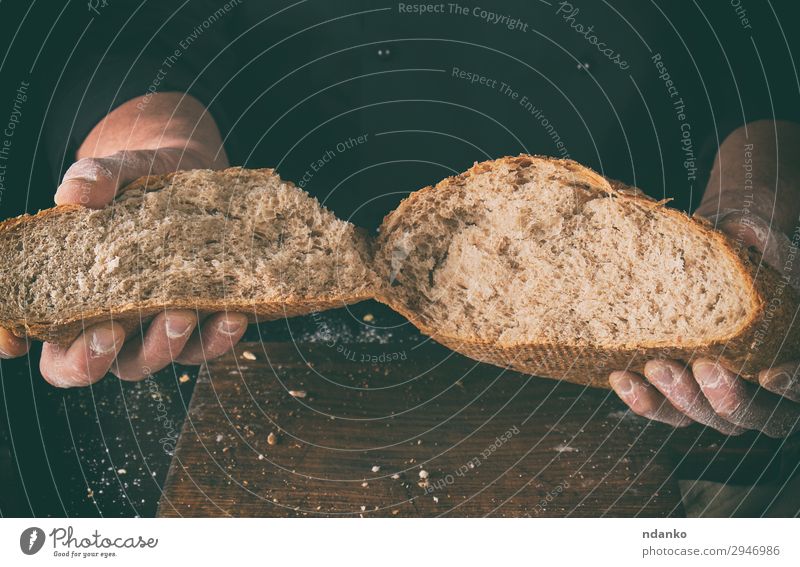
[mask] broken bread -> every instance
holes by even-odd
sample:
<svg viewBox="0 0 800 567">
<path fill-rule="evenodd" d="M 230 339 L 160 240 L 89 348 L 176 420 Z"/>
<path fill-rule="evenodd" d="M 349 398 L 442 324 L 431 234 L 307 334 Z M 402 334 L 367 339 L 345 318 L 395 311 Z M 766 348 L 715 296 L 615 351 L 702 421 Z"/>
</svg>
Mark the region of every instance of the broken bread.
<svg viewBox="0 0 800 567">
<path fill-rule="evenodd" d="M 225 310 L 247 313 L 252 320 L 266 320 L 304 314 L 372 298 L 389 305 L 438 342 L 475 359 L 527 373 L 605 388 L 611 370 L 641 371 L 648 358 L 665 357 L 687 361 L 706 356 L 751 380 L 760 369 L 800 358 L 800 335 L 793 318 L 799 304 L 798 293 L 756 254 L 744 252 L 705 221 L 685 215 L 572 161 L 524 155 L 477 164 L 466 172 L 411 194 L 385 219 L 374 242 L 323 208 L 318 202 L 271 170 L 190 171 L 144 178 L 124 189 L 113 204 L 99 212 L 66 205 L 0 224 L 0 325 L 19 335 L 67 344 L 86 326 L 111 317 L 133 331 L 166 307 L 195 309 L 203 313 Z"/>
<path fill-rule="evenodd" d="M 188 308 L 204 313 L 228 310 L 248 314 L 251 321 L 277 319 L 340 306 L 372 297 L 377 282 L 369 266 L 367 240 L 352 224 L 338 219 L 304 191 L 283 180 L 271 169 L 252 170 L 233 168 L 222 171 L 198 170 L 141 178 L 123 190 L 111 206 L 98 211 L 68 205 L 13 219 L 0 225 L 0 325 L 17 335 L 67 344 L 87 326 L 113 317 L 131 332 L 164 308 Z"/>
</svg>

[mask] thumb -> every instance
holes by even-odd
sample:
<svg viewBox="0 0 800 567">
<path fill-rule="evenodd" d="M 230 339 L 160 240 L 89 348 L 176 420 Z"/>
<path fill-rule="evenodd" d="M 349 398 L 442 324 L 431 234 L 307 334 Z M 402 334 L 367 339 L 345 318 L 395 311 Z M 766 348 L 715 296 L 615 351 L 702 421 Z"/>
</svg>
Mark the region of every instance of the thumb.
<svg viewBox="0 0 800 567">
<path fill-rule="evenodd" d="M 178 170 L 184 150 L 174 148 L 163 148 L 155 150 L 122 151 L 105 157 L 92 157 L 78 160 L 67 170 L 54 198 L 57 205 L 70 204 L 78 204 L 89 208 L 102 209 L 113 200 L 119 189 L 127 185 L 138 178 L 147 175 L 159 175 Z"/>
</svg>

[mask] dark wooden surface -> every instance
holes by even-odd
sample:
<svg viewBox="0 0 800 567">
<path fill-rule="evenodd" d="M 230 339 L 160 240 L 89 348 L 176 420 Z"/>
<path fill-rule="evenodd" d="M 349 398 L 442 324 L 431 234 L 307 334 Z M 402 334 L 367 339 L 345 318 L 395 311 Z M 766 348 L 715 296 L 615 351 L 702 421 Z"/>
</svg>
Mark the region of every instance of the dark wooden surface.
<svg viewBox="0 0 800 567">
<path fill-rule="evenodd" d="M 159 506 L 159 516 L 679 516 L 682 512 L 675 474 L 676 459 L 665 443 L 674 431 L 629 414 L 612 393 L 529 377 L 472 361 L 430 343 L 387 353 L 381 345 L 240 344 L 235 352 L 202 368 Z M 420 486 L 420 470 L 427 470 L 429 486 Z M 305 398 L 292 397 L 290 389 L 308 392 Z M 243 351 L 251 351 L 258 360 L 244 358 Z M 270 432 L 277 437 L 277 444 L 267 442 Z"/>
</svg>

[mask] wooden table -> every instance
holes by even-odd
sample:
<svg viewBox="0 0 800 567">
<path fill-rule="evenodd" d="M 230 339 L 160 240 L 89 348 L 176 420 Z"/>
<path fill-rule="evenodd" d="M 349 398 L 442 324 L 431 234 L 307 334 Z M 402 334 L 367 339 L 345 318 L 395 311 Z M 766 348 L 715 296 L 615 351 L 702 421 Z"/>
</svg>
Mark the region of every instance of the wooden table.
<svg viewBox="0 0 800 567">
<path fill-rule="evenodd" d="M 254 343 L 240 345 L 234 353 L 206 365 L 201 372 L 159 507 L 159 516 L 674 516 L 683 514 L 675 478 L 676 460 L 665 444 L 673 430 L 630 415 L 612 393 L 518 374 L 476 362 L 429 343 L 386 353 L 381 345 Z"/>
</svg>

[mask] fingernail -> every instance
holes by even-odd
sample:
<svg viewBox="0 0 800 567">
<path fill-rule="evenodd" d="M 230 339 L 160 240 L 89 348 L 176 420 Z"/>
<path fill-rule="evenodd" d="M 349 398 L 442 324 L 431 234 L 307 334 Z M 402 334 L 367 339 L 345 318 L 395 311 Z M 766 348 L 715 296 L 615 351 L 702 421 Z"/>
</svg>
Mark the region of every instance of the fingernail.
<svg viewBox="0 0 800 567">
<path fill-rule="evenodd" d="M 166 334 L 169 339 L 175 339 L 184 337 L 193 329 L 195 321 L 194 317 L 176 313 L 171 313 L 166 315 L 165 322 Z"/>
<path fill-rule="evenodd" d="M 717 364 L 701 362 L 693 365 L 693 374 L 707 400 L 717 412 L 726 415 L 731 415 L 738 409 L 744 399 L 744 393 L 737 383 L 734 376 L 728 371 Z"/>
<path fill-rule="evenodd" d="M 657 383 L 663 389 L 669 389 L 675 382 L 677 377 L 670 365 L 660 363 L 656 361 L 652 361 L 647 363 L 645 370 L 645 375 L 650 382 Z"/>
<path fill-rule="evenodd" d="M 616 392 L 621 396 L 627 396 L 633 393 L 634 386 L 633 385 L 633 381 L 623 373 L 612 372 L 609 376 L 609 381 Z"/>
<path fill-rule="evenodd" d="M 23 349 L 27 350 L 27 344 L 25 340 L 10 334 L 11 333 L 5 333 L 5 342 L 9 343 L 12 348 L 19 349 Z M 17 355 L 10 354 L 9 352 L 0 346 L 0 358 L 10 359 L 12 358 L 16 358 Z"/>
<path fill-rule="evenodd" d="M 723 373 L 717 364 L 701 362 L 694 365 L 693 370 L 694 375 L 698 382 L 702 382 L 706 387 L 714 389 L 718 387 L 725 380 L 725 373 Z"/>
<path fill-rule="evenodd" d="M 96 357 L 103 356 L 115 351 L 117 343 L 117 334 L 113 327 L 100 327 L 91 332 L 89 347 L 92 354 Z"/>
<path fill-rule="evenodd" d="M 800 380 L 798 380 L 797 369 L 792 372 L 780 369 L 771 369 L 763 372 L 760 381 L 761 385 L 765 388 L 795 401 L 800 401 Z"/>
<path fill-rule="evenodd" d="M 236 334 L 241 331 L 243 325 L 240 321 L 232 320 L 226 318 L 221 321 L 218 325 L 218 330 L 222 333 L 231 336 Z"/>
</svg>

